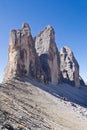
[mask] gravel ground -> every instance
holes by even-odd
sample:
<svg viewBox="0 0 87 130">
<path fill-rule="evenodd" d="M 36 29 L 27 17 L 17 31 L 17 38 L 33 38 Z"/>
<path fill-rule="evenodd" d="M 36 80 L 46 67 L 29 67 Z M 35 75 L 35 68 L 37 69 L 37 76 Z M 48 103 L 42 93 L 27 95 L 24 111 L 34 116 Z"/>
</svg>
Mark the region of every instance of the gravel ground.
<svg viewBox="0 0 87 130">
<path fill-rule="evenodd" d="M 54 86 L 50 84 L 47 86 L 48 85 L 44 85 L 33 80 L 27 82 L 27 81 L 22 82 L 17 80 L 12 80 L 7 83 L 1 84 L 0 87 L 0 129 L 6 124 L 8 123 L 12 125 L 15 128 L 17 128 L 19 124 L 24 126 L 24 130 L 87 130 L 87 110 L 85 102 L 87 101 L 87 88 L 85 87 L 79 89 L 72 87 L 68 85 L 63 84 L 58 86 Z M 2 130 L 6 130 L 8 129 L 4 129 Z"/>
</svg>

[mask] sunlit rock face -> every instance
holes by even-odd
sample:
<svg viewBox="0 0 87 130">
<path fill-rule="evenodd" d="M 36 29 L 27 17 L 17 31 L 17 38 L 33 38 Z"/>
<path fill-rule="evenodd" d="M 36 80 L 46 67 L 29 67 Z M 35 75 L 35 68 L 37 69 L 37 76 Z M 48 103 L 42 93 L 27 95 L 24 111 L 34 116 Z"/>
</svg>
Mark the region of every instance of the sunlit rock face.
<svg viewBox="0 0 87 130">
<path fill-rule="evenodd" d="M 40 59 L 41 66 L 43 71 L 45 75 L 45 78 L 47 82 L 51 82 L 53 84 L 58 84 L 60 80 L 60 63 L 59 54 L 55 41 L 55 33 L 53 28 L 49 25 L 45 28 L 45 29 L 38 34 L 35 39 L 35 47 L 37 52 Z"/>
<path fill-rule="evenodd" d="M 21 76 L 26 76 L 36 78 L 40 76 L 40 66 L 38 67 L 36 62 L 37 60 L 39 65 L 39 63 L 38 56 L 37 56 L 34 44 L 34 41 L 31 34 L 31 30 L 28 24 L 26 23 L 25 22 L 22 26 L 22 29 L 14 30 L 11 31 L 10 36 L 9 48 L 8 53 L 8 64 L 5 70 L 5 76 L 4 80 L 14 78 L 12 77 Z"/>
<path fill-rule="evenodd" d="M 60 66 L 61 74 L 62 78 L 61 76 L 63 82 L 74 85 L 78 87 L 80 86 L 79 73 L 79 66 L 73 54 L 73 53 L 69 47 L 65 46 L 62 48 L 61 47 L 60 54 Z"/>
</svg>

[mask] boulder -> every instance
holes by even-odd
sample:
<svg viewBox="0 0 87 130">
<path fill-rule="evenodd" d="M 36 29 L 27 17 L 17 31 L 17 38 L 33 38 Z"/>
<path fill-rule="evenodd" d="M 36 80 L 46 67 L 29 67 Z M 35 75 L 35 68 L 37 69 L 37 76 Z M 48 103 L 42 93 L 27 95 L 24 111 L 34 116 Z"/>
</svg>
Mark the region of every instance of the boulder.
<svg viewBox="0 0 87 130">
<path fill-rule="evenodd" d="M 35 44 L 36 52 L 37 52 L 40 59 L 41 66 L 45 76 L 45 82 L 48 82 L 46 83 L 51 82 L 53 84 L 58 84 L 60 80 L 60 63 L 59 54 L 55 41 L 55 33 L 53 28 L 49 25 L 35 37 Z"/>
<path fill-rule="evenodd" d="M 79 71 L 79 66 L 75 58 L 73 53 L 69 47 L 65 46 L 62 48 L 61 47 L 60 54 L 60 64 L 61 76 L 61 80 L 66 83 L 77 86 L 78 88 L 80 86 Z"/>
</svg>

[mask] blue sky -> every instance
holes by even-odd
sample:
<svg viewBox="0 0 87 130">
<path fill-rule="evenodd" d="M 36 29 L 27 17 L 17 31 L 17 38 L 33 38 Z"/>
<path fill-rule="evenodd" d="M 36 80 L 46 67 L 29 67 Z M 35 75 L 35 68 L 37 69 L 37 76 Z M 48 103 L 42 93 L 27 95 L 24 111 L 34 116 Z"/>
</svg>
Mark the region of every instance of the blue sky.
<svg viewBox="0 0 87 130">
<path fill-rule="evenodd" d="M 3 73 L 3 71 L 7 63 L 8 50 L 9 38 L 9 34 L 11 29 L 14 29 L 21 28 L 22 23 L 26 22 L 30 25 L 32 33 L 33 36 L 37 35 L 43 28 L 49 24 L 53 26 L 55 30 L 56 34 L 56 41 L 58 48 L 59 49 L 65 45 L 69 46 L 72 50 L 80 66 L 80 74 L 84 80 L 87 80 L 87 61 L 86 57 L 87 55 L 87 49 L 86 44 L 87 46 L 87 0 L 1 0 L 0 3 L 0 82 L 2 81 Z"/>
</svg>

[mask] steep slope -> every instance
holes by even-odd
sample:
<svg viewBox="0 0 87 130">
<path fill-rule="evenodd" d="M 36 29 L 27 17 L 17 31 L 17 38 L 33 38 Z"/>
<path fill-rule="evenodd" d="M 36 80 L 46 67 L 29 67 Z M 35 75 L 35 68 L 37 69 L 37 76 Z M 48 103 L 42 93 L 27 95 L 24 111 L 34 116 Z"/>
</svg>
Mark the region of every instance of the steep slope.
<svg viewBox="0 0 87 130">
<path fill-rule="evenodd" d="M 82 90 L 68 86 L 63 84 L 64 85 L 55 86 L 51 86 L 53 85 L 46 86 L 33 80 L 24 79 L 22 79 L 23 81 L 16 80 L 12 80 L 7 83 L 0 85 L 0 128 L 6 123 L 8 122 L 14 126 L 15 127 L 19 126 L 18 125 L 18 124 L 22 124 L 24 126 L 24 130 L 26 129 L 29 130 L 83 130 L 81 129 L 86 130 L 87 128 L 87 119 L 85 118 L 87 113 L 87 109 L 80 106 L 75 104 L 74 101 L 75 99 L 79 99 L 79 105 L 80 103 L 81 98 L 85 97 L 83 100 L 87 101 L 86 92 L 87 94 L 87 88 L 82 88 Z M 72 104 L 71 101 L 71 97 L 73 100 Z M 81 101 L 82 104 L 84 104 L 84 102 Z M 65 94 L 63 97 L 64 92 L 65 90 Z M 76 93 L 73 92 L 75 91 Z M 84 114 L 85 116 L 82 115 Z M 67 98 L 66 96 L 67 94 Z"/>
</svg>

